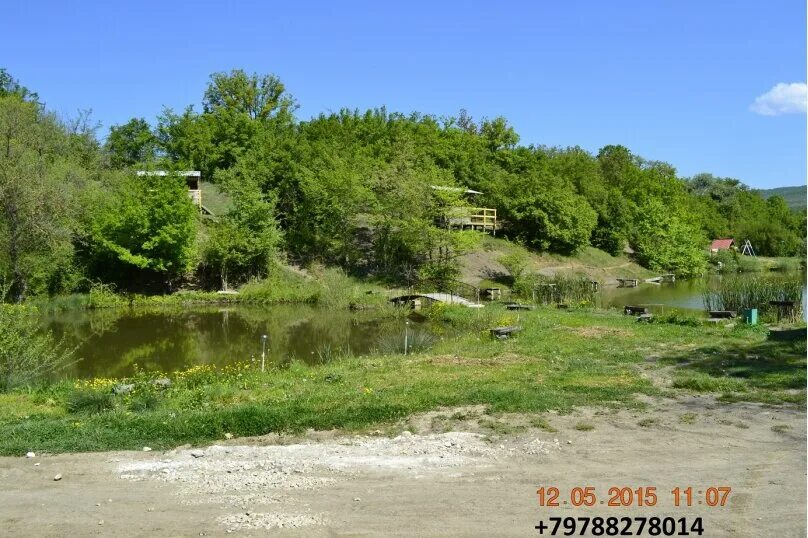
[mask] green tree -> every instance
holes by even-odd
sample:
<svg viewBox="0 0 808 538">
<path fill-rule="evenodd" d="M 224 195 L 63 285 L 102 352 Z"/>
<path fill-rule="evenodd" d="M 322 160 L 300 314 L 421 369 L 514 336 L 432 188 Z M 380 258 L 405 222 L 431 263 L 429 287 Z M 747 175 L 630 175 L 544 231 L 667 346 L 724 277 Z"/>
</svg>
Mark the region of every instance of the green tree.
<svg viewBox="0 0 808 538">
<path fill-rule="evenodd" d="M 158 140 L 145 118 L 132 118 L 125 124 L 111 126 L 105 145 L 105 150 L 109 157 L 111 166 L 115 168 L 128 168 L 140 164 L 147 164 L 152 163 L 156 160 L 158 147 Z"/>
<path fill-rule="evenodd" d="M 274 203 L 252 184 L 230 182 L 227 189 L 233 200 L 233 206 L 230 211 L 209 226 L 209 236 L 204 246 L 203 263 L 218 274 L 222 289 L 227 290 L 231 284 L 239 284 L 251 277 L 265 277 L 277 259 L 282 237 L 274 217 Z"/>
<path fill-rule="evenodd" d="M 184 178 L 172 172 L 141 175 L 121 174 L 106 188 L 97 190 L 91 197 L 92 212 L 88 215 L 82 242 L 87 265 L 92 275 L 116 284 L 125 289 L 159 289 L 169 287 L 188 271 L 195 261 L 194 241 L 197 227 L 197 210 L 189 198 Z"/>
<path fill-rule="evenodd" d="M 0 97 L 15 95 L 22 99 L 22 100 L 40 105 L 38 94 L 29 90 L 29 89 L 22 85 L 4 68 L 0 68 Z"/>
<path fill-rule="evenodd" d="M 228 73 L 218 72 L 211 75 L 208 87 L 204 94 L 203 104 L 206 113 L 211 113 L 222 109 L 245 114 L 252 120 L 264 121 L 275 115 L 289 116 L 297 106 L 295 100 L 287 92 L 285 86 L 277 76 L 271 74 L 260 76 L 256 74 L 249 75 L 241 69 L 234 69 Z"/>
<path fill-rule="evenodd" d="M 689 222 L 688 214 L 679 214 L 672 208 L 659 199 L 650 199 L 640 208 L 632 241 L 637 259 L 643 265 L 655 271 L 665 271 L 687 276 L 701 273 L 706 266 L 706 238 L 697 226 Z"/>
<path fill-rule="evenodd" d="M 10 296 L 19 303 L 28 295 L 32 278 L 38 277 L 42 281 L 47 281 L 52 272 L 71 252 L 70 242 L 72 235 L 70 223 L 74 207 L 73 186 L 83 178 L 83 171 L 71 162 L 66 133 L 53 116 L 45 113 L 37 103 L 26 101 L 16 93 L 0 97 L 0 269 L 8 270 L 11 288 Z"/>
</svg>

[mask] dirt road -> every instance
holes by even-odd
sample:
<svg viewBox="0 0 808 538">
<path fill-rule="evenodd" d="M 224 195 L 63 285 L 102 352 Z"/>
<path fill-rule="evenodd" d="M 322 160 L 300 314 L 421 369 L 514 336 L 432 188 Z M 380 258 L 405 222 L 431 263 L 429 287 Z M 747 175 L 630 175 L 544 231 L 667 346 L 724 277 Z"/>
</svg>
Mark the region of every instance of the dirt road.
<svg viewBox="0 0 808 538">
<path fill-rule="evenodd" d="M 183 448 L 167 452 L 127 452 L 0 458 L 0 536 L 256 536 L 272 534 L 307 536 L 350 535 L 539 536 L 533 526 L 553 516 L 702 516 L 706 536 L 806 536 L 806 427 L 805 412 L 754 405 L 723 405 L 704 398 L 653 401 L 649 412 L 583 410 L 567 416 L 544 415 L 558 432 L 535 429 L 535 416 L 488 417 L 474 409 L 448 410 L 414 418 L 398 427 L 417 431 L 360 437 L 320 434 L 294 439 L 276 437 L 225 440 L 219 445 L 197 449 Z M 597 506 L 590 508 L 539 508 L 536 491 L 539 486 L 558 486 L 563 501 L 574 486 L 594 486 L 600 500 L 608 500 L 607 489 L 613 486 L 656 486 L 660 498 L 656 507 L 629 508 Z M 729 486 L 733 489 L 725 507 L 697 505 L 698 492 L 712 486 Z M 670 489 L 693 487 L 695 506 L 674 508 Z"/>
</svg>

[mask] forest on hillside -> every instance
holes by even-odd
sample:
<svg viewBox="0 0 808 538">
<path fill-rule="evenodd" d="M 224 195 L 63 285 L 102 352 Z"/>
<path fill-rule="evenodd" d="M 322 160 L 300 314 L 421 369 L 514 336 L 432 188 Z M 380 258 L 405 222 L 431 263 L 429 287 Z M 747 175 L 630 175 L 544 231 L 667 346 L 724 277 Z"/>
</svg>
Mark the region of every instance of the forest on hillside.
<svg viewBox="0 0 808 538">
<path fill-rule="evenodd" d="M 30 297 L 82 292 L 102 283 L 120 291 L 163 292 L 189 285 L 217 289 L 264 277 L 280 263 L 319 264 L 342 267 L 348 273 L 394 283 L 449 280 L 457 276 L 457 257 L 476 247 L 480 233 L 447 230 L 442 224 L 454 209 L 473 203 L 461 196 L 464 188 L 480 191 L 474 206 L 496 208 L 503 227 L 499 234 L 537 251 L 570 254 L 589 244 L 616 255 L 629 247 L 638 262 L 650 269 L 688 275 L 705 270 L 709 240 L 721 237 L 751 240 L 759 256 L 801 256 L 805 253 L 806 214 L 792 211 L 779 195 L 765 199 L 737 179 L 700 174 L 691 178 L 680 177 L 672 164 L 644 159 L 621 145 L 607 145 L 595 155 L 578 147 L 525 146 L 504 117 L 475 119 L 462 109 L 455 118 L 390 112 L 383 108 L 364 111 L 343 110 L 302 120 L 296 116 L 297 103 L 278 77 L 235 71 L 213 74 L 198 103 L 179 111 L 164 108 L 155 126 L 138 117 L 101 133 L 88 112 L 69 119 L 56 116 L 38 97 L 6 71 L 0 69 L 0 293 L 10 302 Z M 189 199 L 184 179 L 174 174 L 136 176 L 135 170 L 197 170 L 231 199 L 228 212 L 204 219 Z"/>
</svg>

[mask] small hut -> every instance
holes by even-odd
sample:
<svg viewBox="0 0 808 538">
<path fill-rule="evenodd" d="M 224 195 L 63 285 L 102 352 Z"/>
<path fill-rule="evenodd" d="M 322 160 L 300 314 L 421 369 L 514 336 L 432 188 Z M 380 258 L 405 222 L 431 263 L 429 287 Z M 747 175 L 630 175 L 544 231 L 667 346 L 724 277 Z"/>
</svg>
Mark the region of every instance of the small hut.
<svg viewBox="0 0 808 538">
<path fill-rule="evenodd" d="M 189 190 L 188 191 L 189 196 L 194 204 L 202 211 L 204 210 L 202 203 L 201 178 L 201 171 L 178 171 L 173 174 L 179 177 L 184 177 Z M 156 171 L 138 171 L 137 176 L 166 176 L 167 172 L 163 170 L 158 170 Z"/>
<path fill-rule="evenodd" d="M 736 248 L 735 245 L 734 239 L 716 239 L 711 243 L 710 250 L 710 255 L 716 254 L 720 251 L 725 250 L 731 250 Z"/>
</svg>

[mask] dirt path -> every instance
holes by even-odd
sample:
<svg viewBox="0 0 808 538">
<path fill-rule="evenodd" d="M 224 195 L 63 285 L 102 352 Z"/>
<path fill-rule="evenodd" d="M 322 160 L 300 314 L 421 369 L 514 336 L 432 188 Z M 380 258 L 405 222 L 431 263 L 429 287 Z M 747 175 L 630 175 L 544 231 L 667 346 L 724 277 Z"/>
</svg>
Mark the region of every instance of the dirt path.
<svg viewBox="0 0 808 538">
<path fill-rule="evenodd" d="M 0 459 L 0 534 L 15 536 L 177 536 L 264 535 L 270 532 L 299 536 L 366 535 L 496 535 L 539 536 L 533 525 L 552 516 L 702 516 L 707 536 L 806 536 L 806 431 L 805 412 L 752 405 L 719 405 L 706 398 L 684 398 L 652 402 L 648 412 L 582 410 L 570 416 L 544 415 L 559 432 L 551 433 L 533 428 L 521 429 L 536 417 L 516 416 L 488 417 L 475 410 L 447 410 L 415 418 L 399 426 L 417 429 L 394 436 L 345 437 L 332 434 L 313 434 L 302 440 L 271 437 L 223 441 L 221 445 L 193 450 L 75 454 Z M 660 500 L 655 508 L 539 508 L 535 490 L 541 486 L 558 486 L 565 495 L 574 486 L 595 486 L 601 499 L 610 486 L 657 486 Z M 669 491 L 676 486 L 702 490 L 712 485 L 733 487 L 726 507 L 674 508 Z"/>
</svg>

